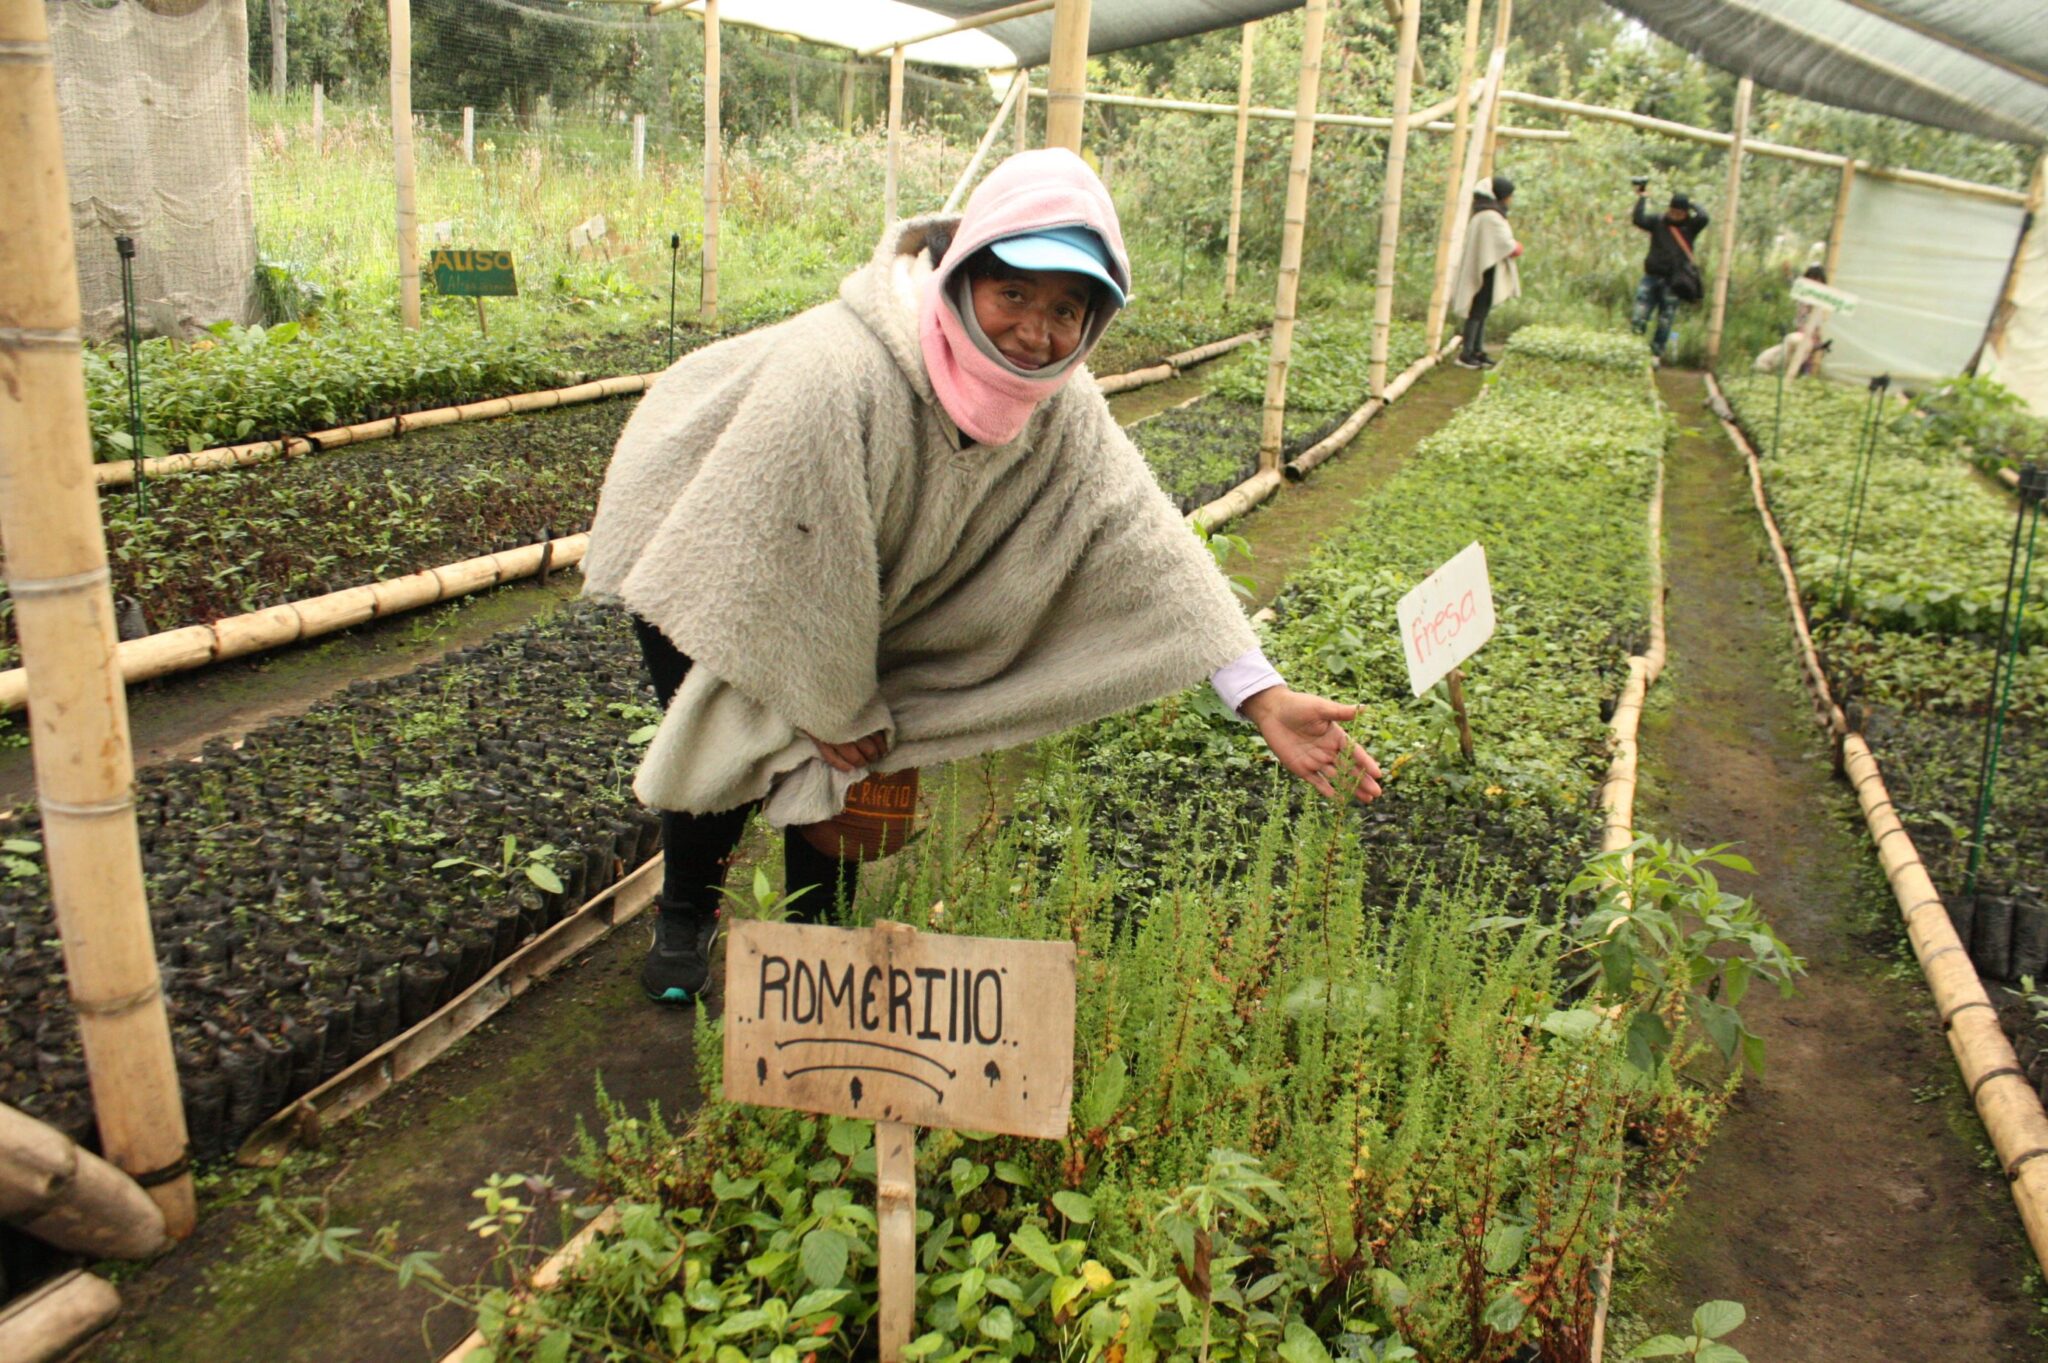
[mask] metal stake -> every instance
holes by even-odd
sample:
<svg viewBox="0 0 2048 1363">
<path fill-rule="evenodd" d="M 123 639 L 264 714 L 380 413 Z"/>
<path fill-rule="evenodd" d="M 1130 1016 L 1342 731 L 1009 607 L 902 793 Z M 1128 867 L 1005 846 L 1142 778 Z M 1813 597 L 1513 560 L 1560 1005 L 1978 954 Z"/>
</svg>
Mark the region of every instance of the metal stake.
<svg viewBox="0 0 2048 1363">
<path fill-rule="evenodd" d="M 133 271 L 136 248 L 134 238 L 121 233 L 114 239 L 121 264 L 124 310 L 124 324 L 129 402 L 132 476 L 138 514 L 146 516 L 148 511 L 144 466 L 144 431 L 141 410 L 141 393 L 138 363 L 138 339 Z"/>
<path fill-rule="evenodd" d="M 2036 465 L 2022 470 L 2017 511 L 2001 614 L 1998 652 L 1994 662 L 1977 801 L 1964 894 L 1974 896 L 1985 844 L 1985 830 L 1992 804 L 2004 725 L 2023 635 L 2023 624 L 2044 494 L 2048 494 L 2048 468 Z M 2025 558 L 2020 562 L 2019 550 L 2022 524 L 2027 526 Z M 2018 591 L 2014 593 L 2014 570 L 2018 568 Z"/>
<path fill-rule="evenodd" d="M 1837 568 L 1833 597 L 1835 615 L 1846 616 L 1846 595 L 1853 583 L 1853 559 L 1867 496 L 1869 477 L 1874 466 L 1883 397 L 1890 383 L 1888 374 L 1871 379 L 1867 407 L 1852 480 L 1849 506 L 1846 510 L 1842 536 L 1838 545 Z"/>
<path fill-rule="evenodd" d="M 680 246 L 680 234 L 672 232 L 671 239 L 671 293 L 667 340 L 667 363 L 672 366 L 675 356 L 675 322 L 678 257 Z"/>
</svg>

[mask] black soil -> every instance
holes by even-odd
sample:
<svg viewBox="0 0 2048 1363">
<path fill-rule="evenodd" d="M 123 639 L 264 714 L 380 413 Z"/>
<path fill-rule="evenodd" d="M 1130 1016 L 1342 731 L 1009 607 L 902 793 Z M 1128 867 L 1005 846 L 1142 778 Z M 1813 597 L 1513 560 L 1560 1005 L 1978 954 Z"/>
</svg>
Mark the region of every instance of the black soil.
<svg viewBox="0 0 2048 1363">
<path fill-rule="evenodd" d="M 1692 845 L 1733 840 L 1759 871 L 1732 888 L 1757 897 L 1811 970 L 1789 1002 L 1753 992 L 1744 1013 L 1768 1044 L 1768 1070 L 1742 1087 L 1670 1228 L 1630 1266 L 1640 1283 L 1622 1305 L 1660 1331 L 1678 1326 L 1706 1299 L 1744 1302 L 1750 1322 L 1729 1340 L 1755 1363 L 1864 1363 L 1877 1359 L 2021 1360 L 2043 1357 L 2030 1256 L 2015 1210 L 1960 1086 L 1921 980 L 1898 950 L 1895 918 L 1847 789 L 1832 779 L 1830 759 L 1795 679 L 1782 587 L 1767 557 L 1739 459 L 1719 435 L 1682 437 L 1668 467 L 1666 513 L 1672 662 L 1646 724 L 1647 779 L 1638 822 Z M 1696 376 L 1664 373 L 1659 385 L 1683 425 L 1716 432 Z"/>
</svg>

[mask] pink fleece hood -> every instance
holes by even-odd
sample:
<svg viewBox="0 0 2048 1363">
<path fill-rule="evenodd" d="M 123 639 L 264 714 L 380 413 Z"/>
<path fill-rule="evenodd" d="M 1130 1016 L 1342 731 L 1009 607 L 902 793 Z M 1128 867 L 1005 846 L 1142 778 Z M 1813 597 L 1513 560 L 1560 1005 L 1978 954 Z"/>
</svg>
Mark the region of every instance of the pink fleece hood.
<svg viewBox="0 0 2048 1363">
<path fill-rule="evenodd" d="M 1098 304 L 1091 315 L 1075 358 L 1056 375 L 1040 379 L 1011 373 L 975 346 L 953 304 L 953 272 L 983 247 L 1006 237 L 1053 227 L 1080 226 L 1093 230 L 1108 247 L 1111 272 L 1126 295 L 1130 294 L 1130 267 L 1113 205 L 1104 184 L 1080 157 L 1065 149 L 1049 148 L 1018 153 L 1002 163 L 976 188 L 942 261 L 926 282 L 920 302 L 920 343 L 926 369 L 936 395 L 960 429 L 979 443 L 1003 445 L 1020 435 L 1037 405 L 1057 392 L 1077 370 L 1114 315 L 1116 307 Z"/>
</svg>

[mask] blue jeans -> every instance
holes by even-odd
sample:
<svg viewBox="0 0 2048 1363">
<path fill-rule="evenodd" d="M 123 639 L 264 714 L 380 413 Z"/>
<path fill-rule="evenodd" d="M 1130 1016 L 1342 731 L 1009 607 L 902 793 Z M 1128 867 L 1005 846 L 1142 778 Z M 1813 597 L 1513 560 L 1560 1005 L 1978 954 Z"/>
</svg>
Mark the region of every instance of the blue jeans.
<svg viewBox="0 0 2048 1363">
<path fill-rule="evenodd" d="M 1635 293 L 1631 319 L 1631 327 L 1638 335 L 1643 333 L 1653 310 L 1657 318 L 1657 325 L 1651 339 L 1652 352 L 1662 358 L 1669 340 L 1679 302 L 1666 278 L 1645 274 L 1639 283 Z"/>
</svg>

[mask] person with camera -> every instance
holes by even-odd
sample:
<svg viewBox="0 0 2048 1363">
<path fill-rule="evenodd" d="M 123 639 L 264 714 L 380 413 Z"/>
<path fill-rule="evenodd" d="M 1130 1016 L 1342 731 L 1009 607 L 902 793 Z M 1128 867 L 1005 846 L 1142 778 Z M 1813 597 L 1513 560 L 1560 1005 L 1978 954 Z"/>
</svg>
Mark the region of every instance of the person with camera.
<svg viewBox="0 0 2048 1363">
<path fill-rule="evenodd" d="M 1657 319 L 1650 346 L 1659 360 L 1663 360 L 1679 303 L 1699 301 L 1705 292 L 1693 245 L 1709 223 L 1708 215 L 1695 207 L 1685 193 L 1673 193 L 1664 214 L 1652 214 L 1647 207 L 1648 177 L 1635 177 L 1633 224 L 1651 236 L 1641 279 L 1637 287 L 1630 323 L 1637 334 L 1644 333 L 1653 313 Z"/>
</svg>

